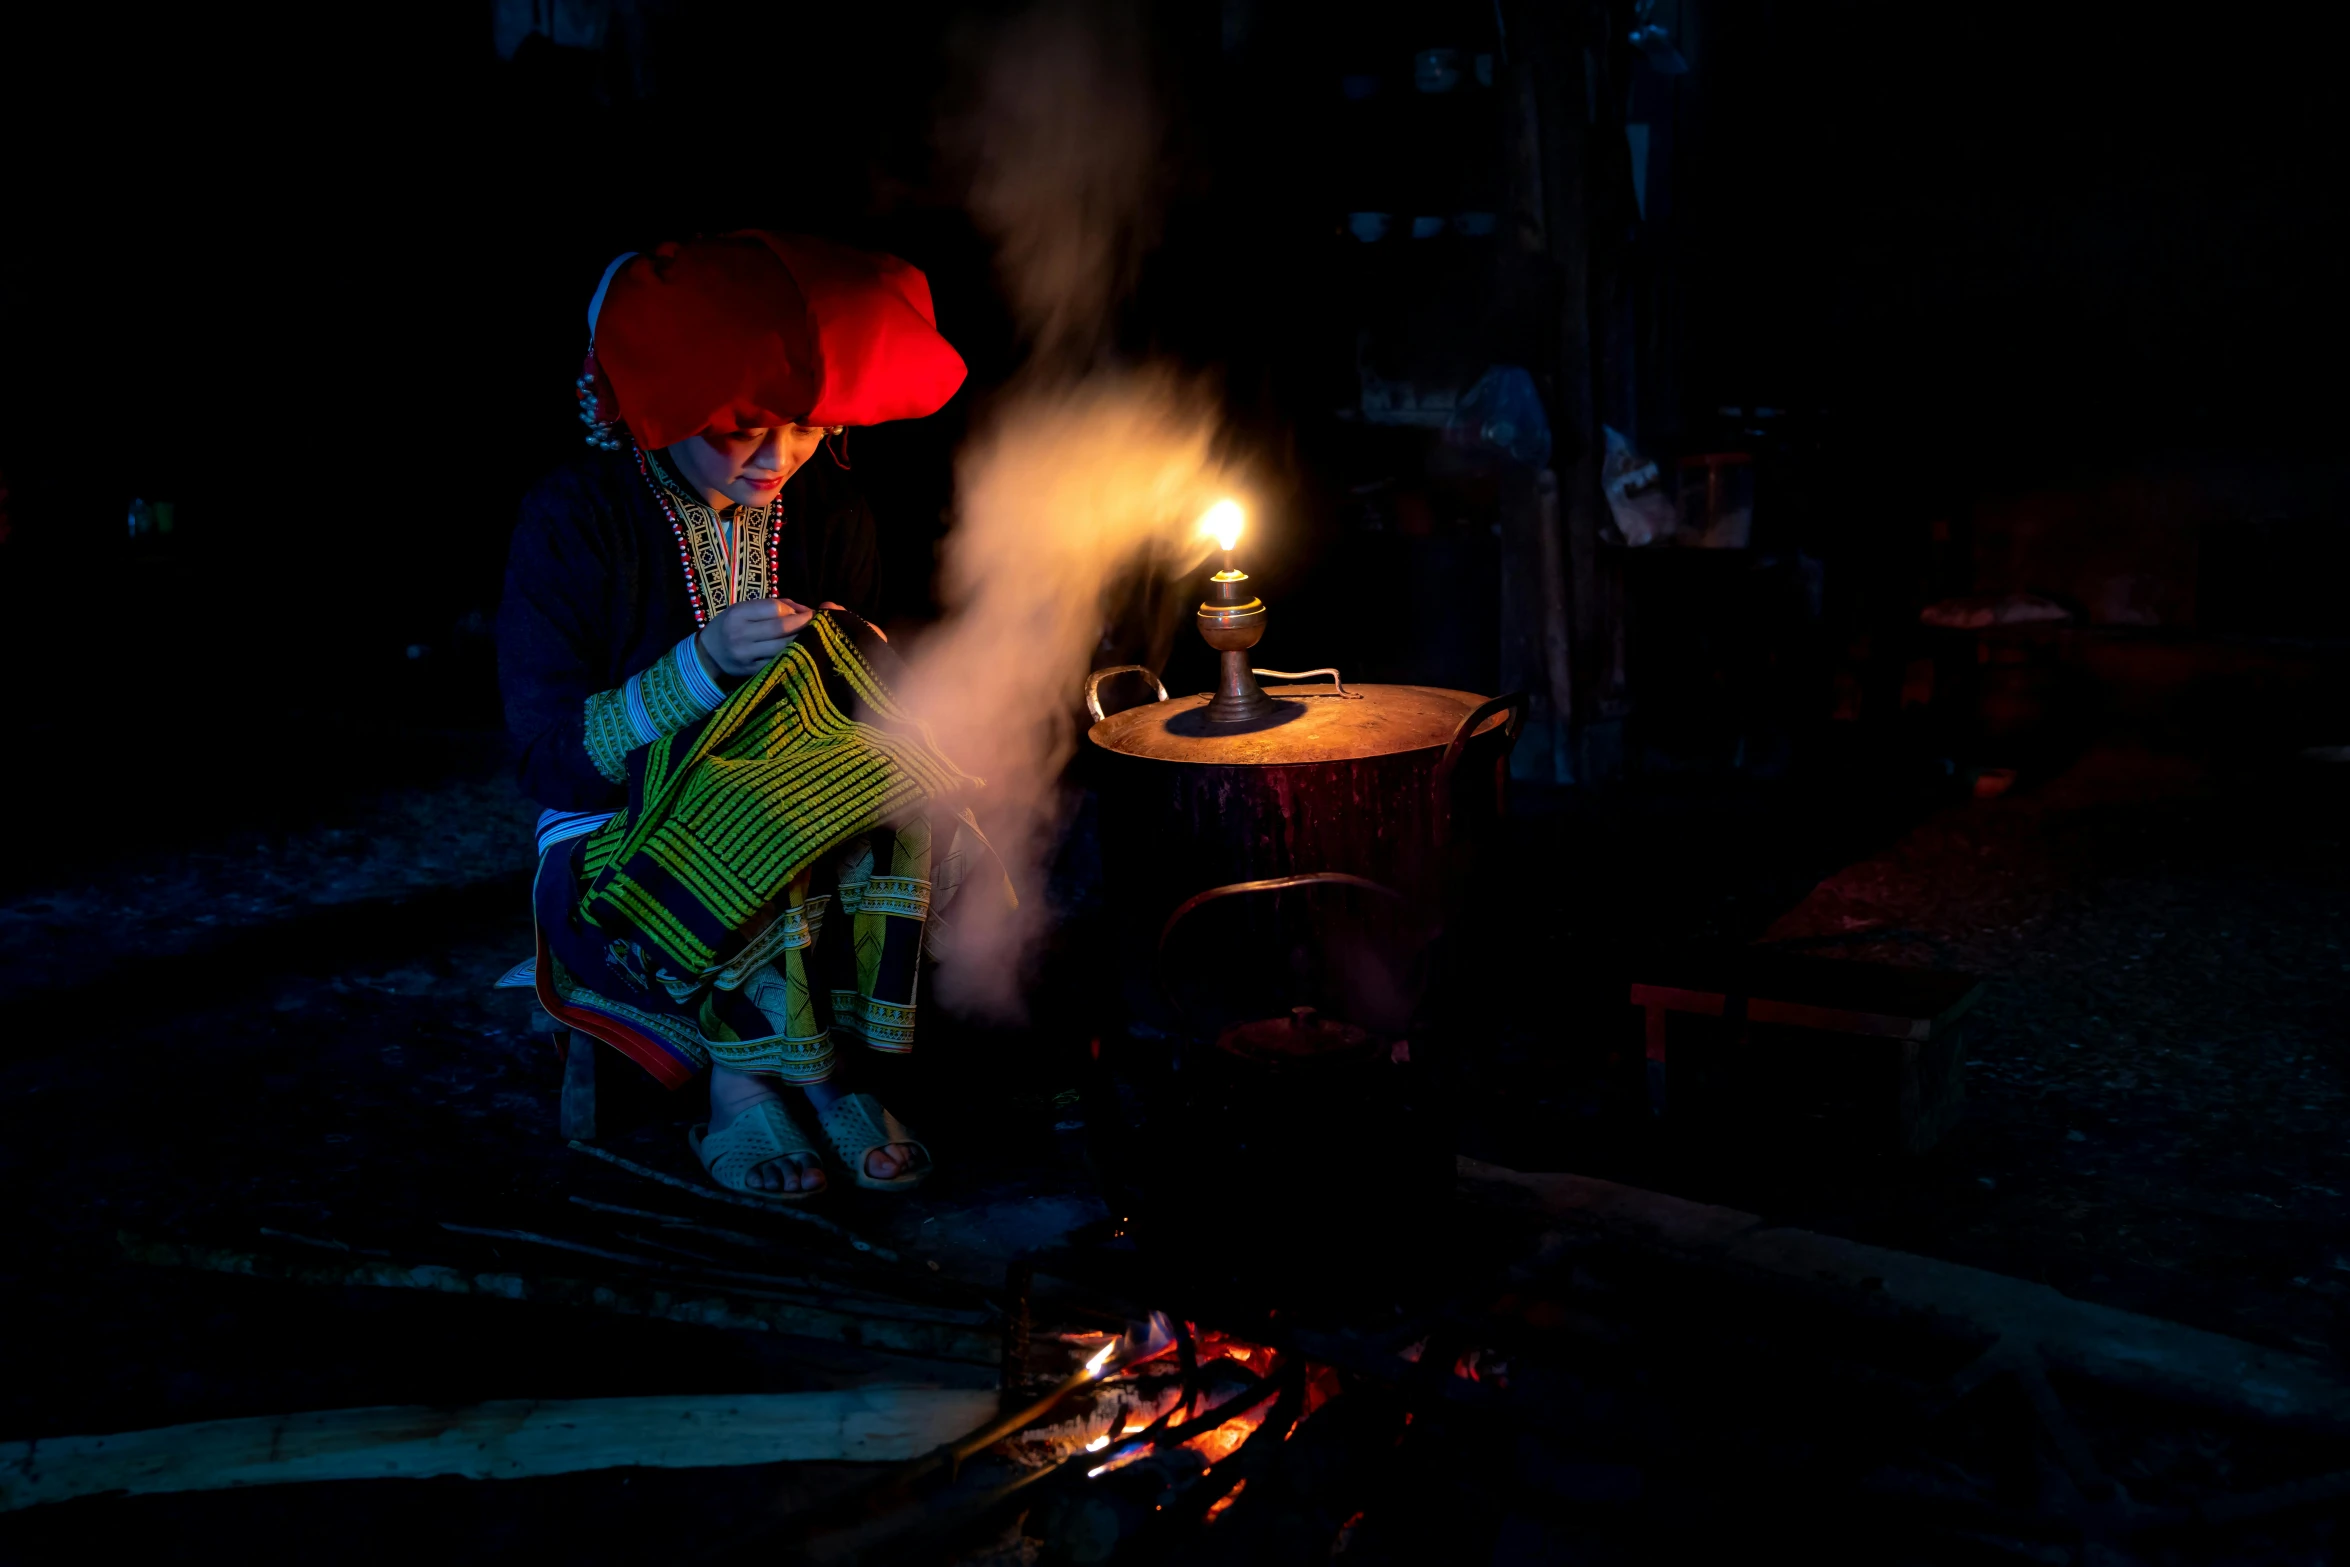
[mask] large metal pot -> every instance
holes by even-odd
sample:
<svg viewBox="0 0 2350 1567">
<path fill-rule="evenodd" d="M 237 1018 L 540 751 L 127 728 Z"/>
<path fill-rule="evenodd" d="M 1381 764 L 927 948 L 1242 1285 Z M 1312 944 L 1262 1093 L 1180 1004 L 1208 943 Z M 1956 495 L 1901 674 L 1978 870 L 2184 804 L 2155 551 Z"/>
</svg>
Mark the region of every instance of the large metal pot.
<svg viewBox="0 0 2350 1567">
<path fill-rule="evenodd" d="M 1431 1088 L 1433 1076 L 1413 1038 L 1429 937 L 1412 899 L 1357 875 L 1323 872 L 1218 886 L 1186 898 L 1163 922 L 1156 945 L 1158 991 L 1170 1007 L 1170 1029 L 1127 1030 L 1102 1057 L 1086 1099 L 1093 1160 L 1114 1211 L 1143 1249 L 1199 1287 L 1309 1304 L 1391 1284 L 1433 1245 L 1453 1183 L 1453 1139 Z M 1289 941 L 1266 946 L 1215 921 L 1287 904 Z M 1362 967 L 1381 966 L 1389 983 L 1368 986 L 1371 1004 L 1388 1012 L 1378 1023 L 1332 1009 L 1363 998 Z M 1352 917 L 1378 907 L 1398 917 L 1387 939 L 1373 939 Z"/>
<path fill-rule="evenodd" d="M 1448 862 L 1471 856 L 1500 818 L 1508 754 L 1524 722 L 1525 694 L 1490 698 L 1443 688 L 1379 685 L 1344 687 L 1331 672 L 1332 685 L 1278 684 L 1267 689 L 1276 710 L 1266 719 L 1238 726 L 1207 723 L 1208 694 L 1152 701 L 1103 716 L 1099 689 L 1113 669 L 1089 682 L 1088 702 L 1099 719 L 1088 732 L 1100 800 L 1103 871 L 1114 904 L 1136 910 L 1149 924 L 1193 894 L 1211 886 L 1328 870 L 1363 876 L 1418 898 L 1441 897 Z"/>
</svg>

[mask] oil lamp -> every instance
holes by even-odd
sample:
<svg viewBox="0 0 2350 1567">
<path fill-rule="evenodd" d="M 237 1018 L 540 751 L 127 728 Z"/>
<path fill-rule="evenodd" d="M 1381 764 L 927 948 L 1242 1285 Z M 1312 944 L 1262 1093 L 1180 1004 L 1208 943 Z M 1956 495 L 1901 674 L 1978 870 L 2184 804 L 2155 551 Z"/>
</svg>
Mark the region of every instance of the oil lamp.
<svg viewBox="0 0 2350 1567">
<path fill-rule="evenodd" d="M 1207 598 L 1197 608 L 1197 622 L 1203 639 L 1220 654 L 1221 667 L 1217 691 L 1204 710 L 1205 722 L 1218 726 L 1238 725 L 1263 718 L 1275 712 L 1277 706 L 1256 681 L 1247 652 L 1264 636 L 1267 606 L 1249 590 L 1249 578 L 1234 565 L 1233 553 L 1244 525 L 1243 511 L 1235 500 L 1221 500 L 1200 519 L 1200 531 L 1214 538 L 1224 553 L 1223 569 L 1211 576 Z"/>
</svg>

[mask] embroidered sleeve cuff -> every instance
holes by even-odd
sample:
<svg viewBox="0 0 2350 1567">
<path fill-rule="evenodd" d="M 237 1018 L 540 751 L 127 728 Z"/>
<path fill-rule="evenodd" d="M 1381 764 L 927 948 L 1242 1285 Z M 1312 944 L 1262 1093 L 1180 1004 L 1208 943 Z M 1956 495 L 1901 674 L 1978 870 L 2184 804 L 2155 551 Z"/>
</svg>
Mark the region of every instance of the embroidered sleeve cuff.
<svg viewBox="0 0 2350 1567">
<path fill-rule="evenodd" d="M 667 655 L 614 690 L 595 694 L 586 700 L 585 747 L 598 772 L 613 783 L 626 781 L 626 754 L 685 726 L 719 707 L 726 696 L 702 666 L 690 635 Z"/>
<path fill-rule="evenodd" d="M 682 639 L 675 649 L 673 656 L 687 693 L 699 706 L 701 712 L 713 711 L 724 701 L 725 693 L 709 674 L 696 650 L 698 633 Z"/>
<path fill-rule="evenodd" d="M 586 699 L 584 711 L 584 747 L 597 772 L 609 782 L 624 783 L 627 778 L 625 760 L 628 753 L 646 742 L 637 737 L 624 687 L 593 694 Z"/>
</svg>

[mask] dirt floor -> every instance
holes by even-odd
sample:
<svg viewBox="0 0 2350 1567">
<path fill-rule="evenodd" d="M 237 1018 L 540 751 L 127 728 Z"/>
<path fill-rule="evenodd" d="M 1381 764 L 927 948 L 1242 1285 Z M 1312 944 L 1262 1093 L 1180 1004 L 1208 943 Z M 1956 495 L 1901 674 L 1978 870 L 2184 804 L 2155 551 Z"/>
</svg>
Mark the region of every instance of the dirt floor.
<svg viewBox="0 0 2350 1567">
<path fill-rule="evenodd" d="M 2248 771 L 2111 748 L 2040 785 L 1929 815 L 1798 807 L 1788 791 L 1598 804 L 1532 802 L 1519 831 L 1561 895 L 1521 925 L 1501 1025 L 1461 1056 L 1473 1102 L 1463 1150 L 1516 1168 L 1581 1170 L 2049 1282 L 2084 1298 L 2183 1320 L 2338 1362 L 2350 1342 L 2350 1156 L 2340 1141 L 2350 969 L 2350 864 L 2340 823 L 2350 770 L 2286 762 Z M 573 1202 L 642 1203 L 645 1184 L 567 1149 L 555 1129 L 560 1060 L 523 993 L 490 988 L 527 951 L 528 809 L 497 776 L 489 737 L 445 747 L 439 780 L 317 804 L 298 825 L 188 824 L 179 843 L 137 841 L 112 863 L 41 875 L 0 898 L 0 1015 L 12 1076 L 0 1113 L 0 1173 L 15 1220 L 0 1256 L 0 1288 L 39 1333 L 12 1336 L 0 1389 L 0 1437 L 18 1438 L 350 1404 L 844 1386 L 903 1374 L 890 1353 L 785 1336 L 379 1289 L 329 1289 L 156 1264 L 157 1245 L 338 1260 L 375 1251 L 548 1264 L 545 1248 L 452 1233 L 451 1223 L 642 1245 L 641 1227 Z M 1969 1046 L 1965 1119 L 1924 1159 L 1732 1154 L 1651 1122 L 1623 1084 L 1621 988 L 1643 949 L 1701 935 L 1965 969 L 1991 979 Z M 913 1204 L 842 1192 L 831 1217 L 954 1278 L 992 1283 L 1008 1256 L 1099 1217 L 1057 1057 L 1014 1036 L 971 1036 L 962 1056 L 892 1090 L 936 1142 L 948 1172 Z M 572 1541 L 596 1559 L 638 1559 L 677 1530 L 764 1516 L 828 1484 L 818 1469 L 782 1488 L 765 1472 L 585 1476 L 448 1492 L 421 1512 L 387 1489 L 345 1484 L 290 1492 L 267 1515 L 286 1538 L 492 1560 L 523 1539 Z M 83 1504 L 0 1518 L 0 1558 L 31 1560 L 114 1542 L 189 1560 L 254 1518 L 250 1500 L 231 1495 Z M 680 1133 L 696 1107 L 605 1070 L 605 1145 L 674 1175 L 692 1174 Z"/>
<path fill-rule="evenodd" d="M 1518 1008 L 1482 1087 L 1491 1106 L 1471 1135 L 1499 1164 L 1601 1173 L 1826 1231 L 2046 1281 L 2076 1296 L 2338 1360 L 2350 1343 L 2350 1150 L 2340 1136 L 2350 1049 L 2350 768 L 2281 756 L 2260 767 L 2230 766 L 2120 745 L 2092 750 L 2046 783 L 1944 808 L 1783 903 L 1784 874 L 1836 838 L 1788 830 L 1780 863 L 1740 862 L 1723 840 L 1771 828 L 1769 821 L 1693 822 L 1684 838 L 1608 839 L 1568 816 L 1544 821 L 1563 872 L 1618 894 L 1610 918 L 1568 917 L 1532 940 L 1533 957 L 1586 986 L 1572 1021 L 1541 1006 Z M 1754 939 L 1788 950 L 1970 972 L 1990 981 L 1966 1034 L 1966 1111 L 1951 1134 L 1924 1158 L 1875 1156 L 1758 1137 L 1723 1146 L 1647 1124 L 1628 1106 L 1621 1061 L 1638 1056 L 1637 1016 L 1619 1002 L 1650 950 L 1695 936 Z M 1595 1068 L 1590 1021 L 1596 1015 L 1618 1065 Z"/>
</svg>

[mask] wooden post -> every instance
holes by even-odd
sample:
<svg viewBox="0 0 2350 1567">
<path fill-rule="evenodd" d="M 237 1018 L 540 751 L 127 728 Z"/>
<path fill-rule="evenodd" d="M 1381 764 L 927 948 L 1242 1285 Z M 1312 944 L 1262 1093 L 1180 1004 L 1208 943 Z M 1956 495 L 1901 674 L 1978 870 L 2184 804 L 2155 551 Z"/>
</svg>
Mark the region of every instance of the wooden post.
<svg viewBox="0 0 2350 1567">
<path fill-rule="evenodd" d="M 1504 481 L 1502 500 L 1502 608 L 1501 689 L 1526 689 L 1533 697 L 1526 738 L 1512 756 L 1512 771 L 1519 776 L 1563 784 L 1575 780 L 1570 733 L 1574 709 L 1566 558 L 1559 514 L 1557 474 L 1547 468 L 1533 475 L 1513 473 Z M 1501 83 L 1508 212 L 1501 236 L 1497 288 L 1520 301 L 1527 325 L 1560 309 L 1560 288 L 1551 252 L 1549 195 L 1545 180 L 1539 84 L 1532 64 L 1521 61 L 1510 64 Z M 1535 356 L 1536 369 L 1547 372 L 1553 345 L 1544 342 Z M 1556 374 L 1545 374 L 1555 391 Z"/>
<path fill-rule="evenodd" d="M 1549 366 L 1556 502 L 1556 562 L 1527 561 L 1563 605 L 1565 650 L 1553 657 L 1544 638 L 1544 665 L 1566 689 L 1553 692 L 1555 715 L 1570 728 L 1572 776 L 1583 782 L 1614 771 L 1617 746 L 1594 743 L 1594 726 L 1612 726 L 1626 711 L 1621 584 L 1598 548 L 1604 511 L 1600 385 L 1608 336 L 1597 319 L 1601 300 L 1613 298 L 1613 246 L 1593 247 L 1594 215 L 1610 209 L 1594 120 L 1617 97 L 1605 82 L 1604 42 L 1612 25 L 1604 8 L 1517 5 L 1507 21 L 1511 44 L 1509 157 L 1514 207 L 1530 207 L 1540 218 L 1515 224 L 1519 240 L 1537 243 L 1546 255 L 1555 304 Z M 1543 542 L 1539 526 L 1529 542 Z"/>
</svg>

